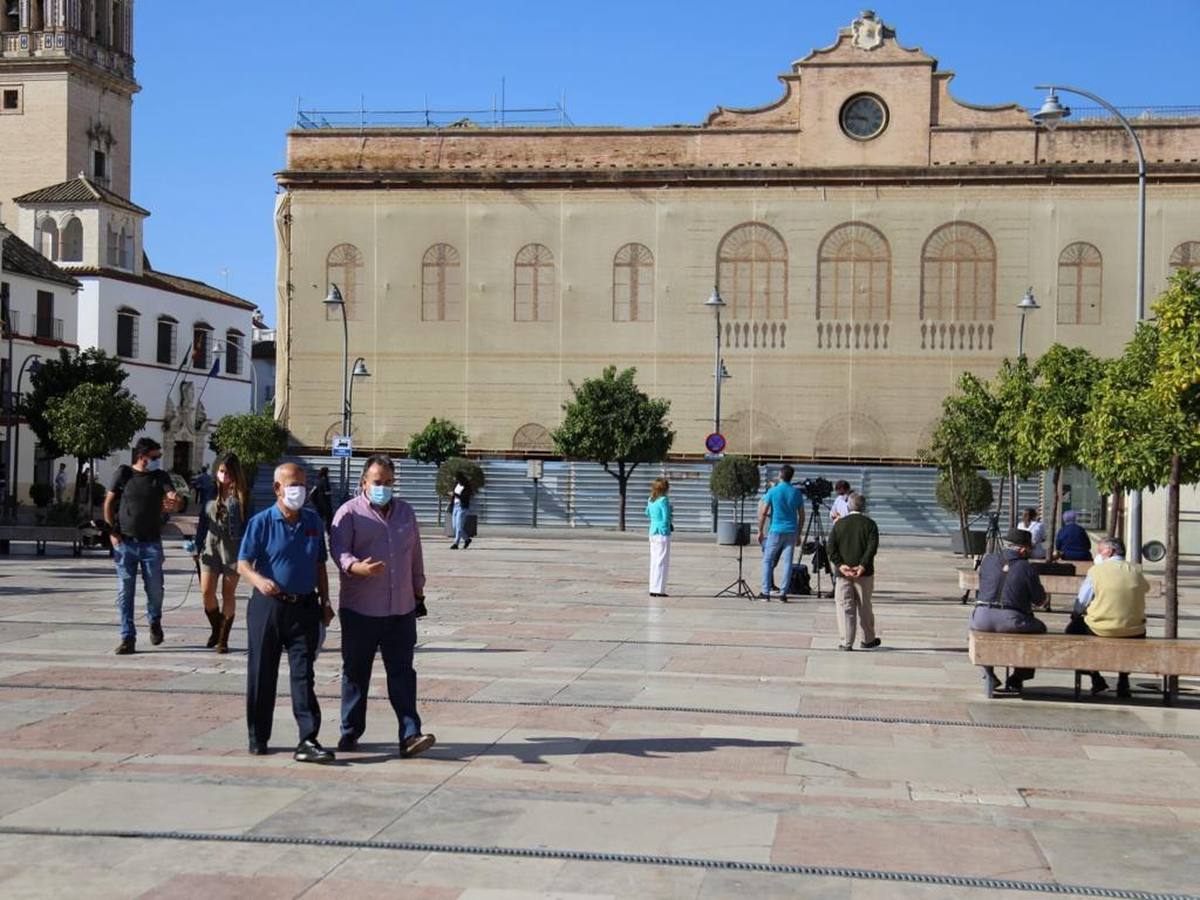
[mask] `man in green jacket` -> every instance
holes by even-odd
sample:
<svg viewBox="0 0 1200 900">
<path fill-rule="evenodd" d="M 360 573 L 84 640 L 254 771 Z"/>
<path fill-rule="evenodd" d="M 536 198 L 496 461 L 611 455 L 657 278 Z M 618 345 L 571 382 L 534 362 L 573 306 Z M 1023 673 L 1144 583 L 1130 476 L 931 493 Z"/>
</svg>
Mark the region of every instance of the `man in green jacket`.
<svg viewBox="0 0 1200 900">
<path fill-rule="evenodd" d="M 840 577 L 836 580 L 834 592 L 840 638 L 839 650 L 852 651 L 858 623 L 861 623 L 863 640 L 860 645 L 864 650 L 880 646 L 881 640 L 876 634 L 871 598 L 873 590 L 874 559 L 878 549 L 879 535 L 876 523 L 865 515 L 866 499 L 861 493 L 852 492 L 847 499 L 849 513 L 838 519 L 831 531 L 827 544 L 829 557 Z"/>
</svg>

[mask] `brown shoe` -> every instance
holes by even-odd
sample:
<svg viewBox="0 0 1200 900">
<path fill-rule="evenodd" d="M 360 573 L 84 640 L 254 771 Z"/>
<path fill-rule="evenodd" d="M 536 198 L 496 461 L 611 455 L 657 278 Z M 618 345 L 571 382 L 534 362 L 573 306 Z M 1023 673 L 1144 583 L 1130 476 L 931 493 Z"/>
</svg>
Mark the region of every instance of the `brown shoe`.
<svg viewBox="0 0 1200 900">
<path fill-rule="evenodd" d="M 235 615 L 228 617 L 224 617 L 220 628 L 219 639 L 216 648 L 216 652 L 220 654 L 224 654 L 228 652 L 228 642 L 231 630 L 235 620 Z"/>
<path fill-rule="evenodd" d="M 400 756 L 403 758 L 410 758 L 418 755 L 433 747 L 437 741 L 434 735 L 426 733 L 414 735 L 401 741 L 400 748 Z"/>
<path fill-rule="evenodd" d="M 115 655 L 130 655 L 135 653 L 135 649 L 136 643 L 134 639 L 122 639 L 119 645 L 114 651 Z"/>
</svg>

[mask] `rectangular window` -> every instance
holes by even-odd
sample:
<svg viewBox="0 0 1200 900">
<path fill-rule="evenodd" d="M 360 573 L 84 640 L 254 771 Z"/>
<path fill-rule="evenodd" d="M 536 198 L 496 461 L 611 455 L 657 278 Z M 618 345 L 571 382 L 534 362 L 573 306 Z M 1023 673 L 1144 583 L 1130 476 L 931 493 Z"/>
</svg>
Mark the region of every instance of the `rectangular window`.
<svg viewBox="0 0 1200 900">
<path fill-rule="evenodd" d="M 37 291 L 36 337 L 51 340 L 57 339 L 61 340 L 61 321 L 54 319 L 54 296 L 52 292 L 44 291 Z"/>
<path fill-rule="evenodd" d="M 0 327 L 5 335 L 12 333 L 17 331 L 16 323 L 12 320 L 12 312 L 10 306 L 10 287 L 8 282 L 0 282 Z"/>
<path fill-rule="evenodd" d="M 138 316 L 131 313 L 119 312 L 117 318 L 117 355 L 126 358 L 136 358 L 138 354 Z"/>
<path fill-rule="evenodd" d="M 210 367 L 209 348 L 210 330 L 198 328 L 193 331 L 192 367 L 196 369 L 206 369 Z"/>
<path fill-rule="evenodd" d="M 231 333 L 227 335 L 226 343 L 225 368 L 227 374 L 234 375 L 240 374 L 241 370 L 241 341 L 239 336 Z"/>
<path fill-rule="evenodd" d="M 95 150 L 93 153 L 93 176 L 98 179 L 103 180 L 107 179 L 106 155 L 104 151 Z"/>
<path fill-rule="evenodd" d="M 157 331 L 157 362 L 170 365 L 177 365 L 176 352 L 176 324 L 169 321 L 159 320 Z"/>
<path fill-rule="evenodd" d="M 6 86 L 0 89 L 0 113 L 13 114 L 18 114 L 22 112 L 22 90 L 18 87 L 12 87 Z"/>
</svg>

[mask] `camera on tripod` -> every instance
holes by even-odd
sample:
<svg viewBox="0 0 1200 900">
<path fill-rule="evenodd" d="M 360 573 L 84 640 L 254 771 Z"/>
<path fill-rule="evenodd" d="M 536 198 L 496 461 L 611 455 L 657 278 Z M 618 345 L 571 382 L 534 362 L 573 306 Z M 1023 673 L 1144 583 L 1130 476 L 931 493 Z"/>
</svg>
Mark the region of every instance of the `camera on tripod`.
<svg viewBox="0 0 1200 900">
<path fill-rule="evenodd" d="M 815 504 L 823 502 L 831 496 L 833 492 L 833 486 L 830 481 L 822 477 L 816 478 L 806 478 L 801 483 L 801 487 L 809 501 Z"/>
</svg>

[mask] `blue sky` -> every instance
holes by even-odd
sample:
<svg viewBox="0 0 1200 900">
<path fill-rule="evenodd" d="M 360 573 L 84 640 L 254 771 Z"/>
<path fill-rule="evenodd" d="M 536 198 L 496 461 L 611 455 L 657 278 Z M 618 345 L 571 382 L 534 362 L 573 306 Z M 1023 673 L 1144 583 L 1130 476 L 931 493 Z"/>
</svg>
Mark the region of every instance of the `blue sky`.
<svg viewBox="0 0 1200 900">
<path fill-rule="evenodd" d="M 828 45 L 862 5 L 814 0 L 783 2 L 610 2 L 443 0 L 255 0 L 249 3 L 185 3 L 174 0 L 140 0 L 135 27 L 136 74 L 144 90 L 135 98 L 133 199 L 154 213 L 147 224 L 147 249 L 156 268 L 209 281 L 259 303 L 274 322 L 273 173 L 283 165 L 285 132 L 294 124 L 298 96 L 306 108 L 396 108 L 489 106 L 505 78 L 508 106 L 548 106 L 565 93 L 569 114 L 576 124 L 698 123 L 715 105 L 756 106 L 775 100 L 781 91 L 775 77 L 814 48 Z M 956 97 L 973 103 L 1040 102 L 1031 85 L 1051 80 L 1080 85 L 1120 105 L 1200 105 L 1192 43 L 1200 30 L 1200 0 L 1096 0 L 1089 2 L 895 0 L 876 9 L 906 46 L 919 46 L 957 75 L 951 87 Z"/>
</svg>

